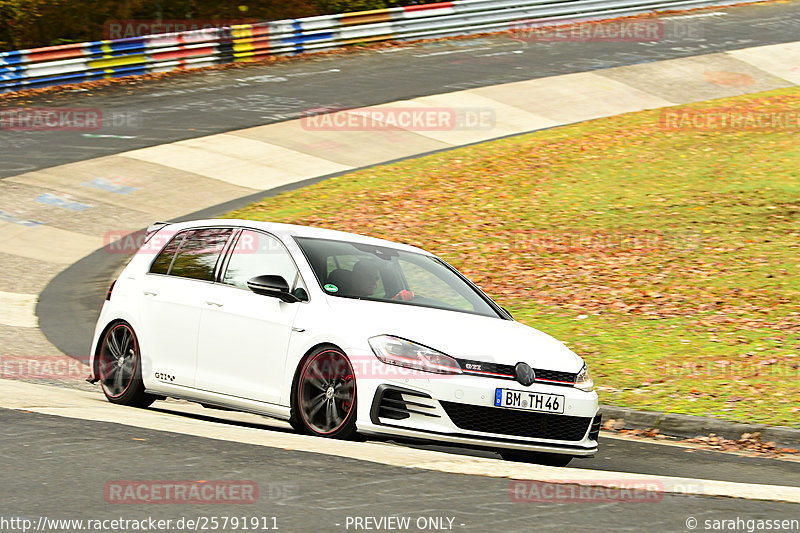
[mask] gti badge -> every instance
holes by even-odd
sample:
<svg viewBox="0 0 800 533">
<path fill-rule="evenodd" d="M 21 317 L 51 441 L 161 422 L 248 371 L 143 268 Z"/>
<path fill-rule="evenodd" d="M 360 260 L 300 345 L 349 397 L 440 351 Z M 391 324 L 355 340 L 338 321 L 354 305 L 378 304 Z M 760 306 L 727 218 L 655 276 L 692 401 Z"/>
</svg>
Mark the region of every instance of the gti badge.
<svg viewBox="0 0 800 533">
<path fill-rule="evenodd" d="M 515 374 L 516 380 L 524 386 L 528 386 L 532 384 L 535 380 L 535 371 L 526 363 L 522 362 L 515 365 Z"/>
<path fill-rule="evenodd" d="M 158 379 L 162 381 L 168 381 L 172 382 L 175 380 L 175 376 L 164 373 L 158 372 L 157 371 L 154 375 L 156 379 Z"/>
</svg>

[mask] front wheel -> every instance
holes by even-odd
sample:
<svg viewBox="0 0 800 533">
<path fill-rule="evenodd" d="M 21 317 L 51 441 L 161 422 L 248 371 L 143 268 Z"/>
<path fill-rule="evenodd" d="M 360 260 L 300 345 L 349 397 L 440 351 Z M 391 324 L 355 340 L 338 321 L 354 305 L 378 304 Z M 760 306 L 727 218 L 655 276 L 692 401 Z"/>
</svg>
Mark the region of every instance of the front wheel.
<svg viewBox="0 0 800 533">
<path fill-rule="evenodd" d="M 549 466 L 563 467 L 567 466 L 573 457 L 572 455 L 529 452 L 508 450 L 500 451 L 501 456 L 504 460 L 539 464 Z"/>
<path fill-rule="evenodd" d="M 155 401 L 156 397 L 145 393 L 141 375 L 141 357 L 137 337 L 128 323 L 120 321 L 111 325 L 103 337 L 98 357 L 99 361 L 99 377 L 103 391 L 107 399 L 112 403 L 137 407 L 147 407 Z"/>
<path fill-rule="evenodd" d="M 356 434 L 356 388 L 354 371 L 349 360 L 340 350 L 330 347 L 316 349 L 307 357 L 300 370 L 293 390 L 291 406 L 291 423 L 294 428 L 302 432 L 313 435 L 344 439 L 353 438 Z"/>
</svg>

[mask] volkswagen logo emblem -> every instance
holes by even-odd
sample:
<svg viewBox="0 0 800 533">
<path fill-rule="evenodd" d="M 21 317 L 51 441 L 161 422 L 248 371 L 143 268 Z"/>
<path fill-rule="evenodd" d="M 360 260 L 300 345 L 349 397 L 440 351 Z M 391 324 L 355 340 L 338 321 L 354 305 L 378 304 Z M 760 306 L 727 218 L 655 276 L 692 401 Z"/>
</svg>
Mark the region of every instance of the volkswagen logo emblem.
<svg viewBox="0 0 800 533">
<path fill-rule="evenodd" d="M 535 380 L 535 371 L 526 363 L 522 362 L 515 365 L 515 374 L 516 380 L 524 386 L 528 386 L 532 384 Z"/>
</svg>

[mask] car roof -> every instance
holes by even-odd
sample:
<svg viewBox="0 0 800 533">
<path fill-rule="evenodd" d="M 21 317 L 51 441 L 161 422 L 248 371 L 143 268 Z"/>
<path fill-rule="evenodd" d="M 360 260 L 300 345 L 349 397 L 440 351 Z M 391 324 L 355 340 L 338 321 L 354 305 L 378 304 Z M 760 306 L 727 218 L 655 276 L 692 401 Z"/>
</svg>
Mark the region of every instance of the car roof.
<svg viewBox="0 0 800 533">
<path fill-rule="evenodd" d="M 336 230 L 307 226 L 260 221 L 237 219 L 206 219 L 189 221 L 167 225 L 173 230 L 179 230 L 196 227 L 221 226 L 251 228 L 266 231 L 284 240 L 288 237 L 304 237 L 335 240 L 382 246 L 428 255 L 434 255 L 427 251 L 413 246 L 377 238 Z"/>
</svg>

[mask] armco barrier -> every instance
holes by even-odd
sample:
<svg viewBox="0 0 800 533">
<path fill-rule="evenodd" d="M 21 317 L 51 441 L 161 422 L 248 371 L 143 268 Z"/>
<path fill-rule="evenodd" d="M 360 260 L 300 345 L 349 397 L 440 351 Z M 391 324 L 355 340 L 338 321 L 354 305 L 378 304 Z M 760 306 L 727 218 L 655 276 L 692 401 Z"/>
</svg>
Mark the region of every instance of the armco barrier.
<svg viewBox="0 0 800 533">
<path fill-rule="evenodd" d="M 414 40 L 503 31 L 534 22 L 538 25 L 563 24 L 570 19 L 593 20 L 652 12 L 743 3 L 738 0 L 456 0 L 458 1 L 260 23 L 67 45 L 0 53 L 0 93 L 32 88 L 230 63 L 254 61 L 272 55 L 328 50 L 352 44 L 394 40 Z"/>
</svg>

